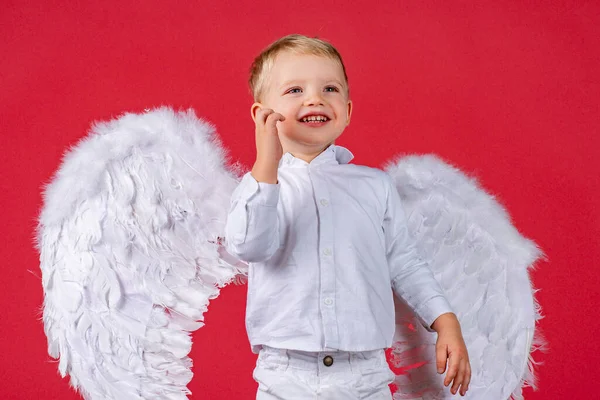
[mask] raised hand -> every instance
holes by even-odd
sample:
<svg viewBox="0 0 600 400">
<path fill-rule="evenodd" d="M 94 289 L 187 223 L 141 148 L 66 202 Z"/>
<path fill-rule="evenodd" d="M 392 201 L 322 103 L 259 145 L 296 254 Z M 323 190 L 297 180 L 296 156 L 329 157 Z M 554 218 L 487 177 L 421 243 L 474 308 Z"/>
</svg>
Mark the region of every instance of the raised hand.
<svg viewBox="0 0 600 400">
<path fill-rule="evenodd" d="M 278 164 L 283 154 L 282 146 L 278 135 L 277 122 L 285 120 L 284 116 L 275 112 L 271 109 L 262 108 L 258 108 L 252 112 L 256 128 L 255 135 L 257 155 L 255 163 L 252 170 L 252 175 L 258 182 L 273 183 L 277 183 L 277 172 Z"/>
</svg>

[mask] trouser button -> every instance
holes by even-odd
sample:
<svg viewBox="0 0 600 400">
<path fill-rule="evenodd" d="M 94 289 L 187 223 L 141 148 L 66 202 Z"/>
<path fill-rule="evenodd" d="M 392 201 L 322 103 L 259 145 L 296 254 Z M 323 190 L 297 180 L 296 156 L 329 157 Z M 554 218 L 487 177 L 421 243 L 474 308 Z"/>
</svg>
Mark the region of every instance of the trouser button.
<svg viewBox="0 0 600 400">
<path fill-rule="evenodd" d="M 332 365 L 333 363 L 333 359 L 332 357 L 328 355 L 329 356 L 325 356 L 323 360 L 323 364 L 328 367 Z"/>
</svg>

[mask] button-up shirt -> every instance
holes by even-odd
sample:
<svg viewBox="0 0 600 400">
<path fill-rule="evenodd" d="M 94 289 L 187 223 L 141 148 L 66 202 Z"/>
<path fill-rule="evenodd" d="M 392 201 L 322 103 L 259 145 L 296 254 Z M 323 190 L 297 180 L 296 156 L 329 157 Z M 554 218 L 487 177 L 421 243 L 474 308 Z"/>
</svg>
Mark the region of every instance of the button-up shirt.
<svg viewBox="0 0 600 400">
<path fill-rule="evenodd" d="M 229 252 L 249 264 L 246 328 L 253 352 L 257 352 L 262 345 L 279 348 L 316 352 L 329 350 L 364 351 L 391 347 L 395 326 L 393 292 L 405 300 L 428 330 L 438 316 L 451 310 L 446 298 L 425 261 L 419 258 L 414 241 L 408 231 L 406 218 L 399 195 L 389 175 L 377 169 L 347 163 L 354 157 L 346 148 L 332 145 L 309 163 L 285 153 L 279 165 L 277 185 L 257 182 L 250 173 L 246 174 L 233 194 L 226 226 L 226 247 Z"/>
</svg>

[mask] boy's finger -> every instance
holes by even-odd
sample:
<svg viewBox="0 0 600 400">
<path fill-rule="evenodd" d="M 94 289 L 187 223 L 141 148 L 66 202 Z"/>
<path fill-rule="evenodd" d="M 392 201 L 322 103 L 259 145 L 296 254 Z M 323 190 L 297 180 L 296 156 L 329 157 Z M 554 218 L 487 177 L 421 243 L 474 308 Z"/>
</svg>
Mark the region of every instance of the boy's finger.
<svg viewBox="0 0 600 400">
<path fill-rule="evenodd" d="M 464 395 L 467 391 L 468 390 L 471 379 L 471 370 L 470 363 L 471 362 L 467 361 L 466 366 L 466 371 L 465 378 L 463 384 L 461 388 L 461 393 L 464 397 Z"/>
<path fill-rule="evenodd" d="M 271 133 L 275 133 L 276 131 L 276 125 L 278 121 L 282 121 L 285 119 L 282 114 L 276 113 L 272 113 L 267 117 L 266 122 L 267 130 L 271 132 Z"/>
<path fill-rule="evenodd" d="M 273 113 L 269 115 L 268 119 L 274 120 L 275 122 L 280 121 L 284 121 L 285 119 L 285 118 L 282 114 L 275 112 L 273 112 Z"/>
<path fill-rule="evenodd" d="M 450 357 L 448 365 L 448 371 L 446 377 L 444 381 L 444 385 L 447 386 L 454 380 L 458 372 L 459 364 L 458 366 L 459 363 L 451 357 Z"/>
<path fill-rule="evenodd" d="M 445 345 L 442 349 L 442 347 L 436 348 L 436 361 L 437 371 L 439 374 L 443 374 L 446 368 L 447 360 L 447 351 Z"/>
<path fill-rule="evenodd" d="M 465 367 L 464 360 L 461 360 L 460 365 L 455 378 L 453 384 L 451 388 L 451 393 L 456 394 L 460 386 L 463 384 L 465 372 Z"/>
<path fill-rule="evenodd" d="M 270 114 L 272 114 L 274 111 L 271 109 L 260 109 L 257 114 L 258 117 L 257 120 L 264 124 L 265 124 Z"/>
</svg>

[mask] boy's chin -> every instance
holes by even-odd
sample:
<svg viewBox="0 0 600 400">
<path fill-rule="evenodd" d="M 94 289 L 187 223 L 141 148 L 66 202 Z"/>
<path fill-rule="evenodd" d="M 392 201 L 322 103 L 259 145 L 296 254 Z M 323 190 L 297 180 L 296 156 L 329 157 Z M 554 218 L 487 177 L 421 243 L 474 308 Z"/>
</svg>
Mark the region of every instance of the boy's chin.
<svg viewBox="0 0 600 400">
<path fill-rule="evenodd" d="M 326 141 L 328 142 L 314 140 L 310 141 L 306 140 L 300 141 L 290 141 L 289 146 L 284 146 L 288 148 L 283 150 L 284 152 L 308 154 L 313 154 L 324 150 L 334 141 Z"/>
<path fill-rule="evenodd" d="M 313 138 L 301 138 L 300 140 L 294 141 L 294 145 L 299 149 L 303 149 L 309 151 L 313 151 L 323 149 L 329 146 L 336 139 L 332 139 L 320 138 L 317 137 Z"/>
<path fill-rule="evenodd" d="M 311 146 L 309 147 L 325 145 L 332 143 L 342 134 L 333 134 L 329 132 L 320 132 L 316 130 L 303 131 L 301 132 L 296 132 L 288 137 L 289 139 L 295 143 L 300 145 Z"/>
</svg>

